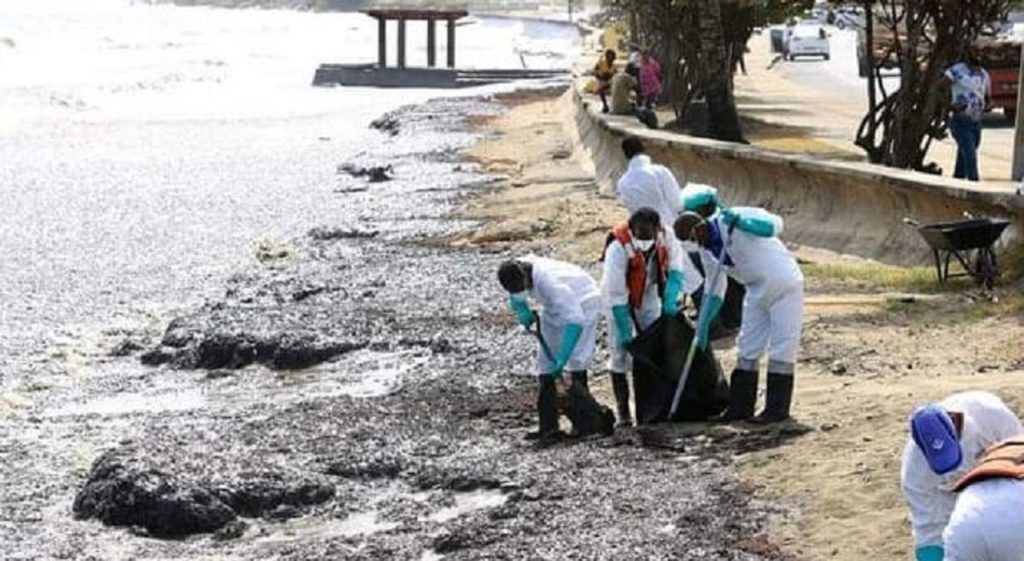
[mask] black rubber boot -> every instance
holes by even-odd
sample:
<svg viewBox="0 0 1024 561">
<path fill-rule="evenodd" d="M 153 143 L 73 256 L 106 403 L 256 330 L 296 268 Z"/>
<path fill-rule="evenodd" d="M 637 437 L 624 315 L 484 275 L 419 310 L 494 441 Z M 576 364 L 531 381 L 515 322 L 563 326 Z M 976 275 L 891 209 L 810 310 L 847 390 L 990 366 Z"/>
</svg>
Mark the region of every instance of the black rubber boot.
<svg viewBox="0 0 1024 561">
<path fill-rule="evenodd" d="M 617 409 L 617 419 L 616 428 L 632 426 L 632 418 L 630 410 L 630 393 L 629 386 L 626 374 L 613 372 L 611 376 L 614 396 L 616 401 Z"/>
<path fill-rule="evenodd" d="M 736 369 L 731 373 L 730 392 L 730 401 L 726 412 L 721 415 L 720 420 L 726 422 L 742 420 L 747 420 L 753 417 L 756 402 L 758 379 L 758 372 L 754 370 L 746 370 Z"/>
<path fill-rule="evenodd" d="M 565 435 L 559 430 L 558 417 L 557 394 L 556 379 L 552 376 L 540 376 L 537 401 L 538 421 L 538 431 L 526 434 L 526 440 L 536 440 L 542 444 L 559 440 Z"/>
<path fill-rule="evenodd" d="M 756 424 L 767 424 L 780 422 L 789 419 L 795 377 L 791 374 L 780 374 L 768 372 L 766 407 L 762 412 L 750 421 Z"/>
</svg>

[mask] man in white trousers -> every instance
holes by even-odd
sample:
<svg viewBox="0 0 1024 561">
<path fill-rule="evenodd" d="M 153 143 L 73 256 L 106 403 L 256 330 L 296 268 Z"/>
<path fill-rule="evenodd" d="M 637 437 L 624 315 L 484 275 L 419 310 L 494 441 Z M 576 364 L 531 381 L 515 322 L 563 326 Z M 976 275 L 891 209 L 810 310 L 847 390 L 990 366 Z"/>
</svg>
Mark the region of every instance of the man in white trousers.
<svg viewBox="0 0 1024 561">
<path fill-rule="evenodd" d="M 956 498 L 952 491 L 955 483 L 974 466 L 977 460 L 990 446 L 1024 432 L 1017 416 L 995 395 L 985 392 L 972 391 L 954 394 L 939 402 L 918 409 L 910 419 L 910 436 L 904 450 L 901 472 L 902 489 L 910 511 L 915 547 L 915 556 L 918 561 L 943 561 L 945 545 L 943 534 L 956 504 Z"/>
<path fill-rule="evenodd" d="M 693 212 L 683 212 L 675 223 L 675 233 L 680 241 L 692 241 L 700 247 L 707 284 L 716 279 L 712 286 L 705 286 L 703 307 L 707 308 L 698 322 L 696 338 L 699 347 L 704 348 L 708 343 L 710 324 L 721 308 L 727 285 L 727 274 L 746 286 L 738 344 L 738 362 L 731 375 L 730 404 L 722 420 L 749 420 L 760 425 L 789 419 L 794 383 L 795 366 L 802 328 L 803 276 L 795 259 L 778 237 L 783 229 L 783 219 L 762 209 L 749 207 L 733 207 L 707 218 Z M 767 353 L 769 358 L 766 406 L 758 416 L 754 416 L 759 373 L 759 360 Z"/>
<path fill-rule="evenodd" d="M 498 281 L 509 294 L 509 304 L 521 325 L 529 330 L 539 319 L 539 331 L 544 344 L 538 343 L 536 372 L 539 378 L 538 407 L 539 430 L 527 436 L 547 443 L 564 436 L 558 428 L 558 415 L 556 382 L 567 370 L 570 374 L 570 383 L 588 393 L 587 372 L 596 350 L 596 332 L 601 310 L 601 294 L 595 281 L 586 271 L 573 264 L 535 256 L 528 256 L 503 263 L 498 270 Z M 530 301 L 540 304 L 542 310 L 539 316 L 531 307 Z"/>
</svg>

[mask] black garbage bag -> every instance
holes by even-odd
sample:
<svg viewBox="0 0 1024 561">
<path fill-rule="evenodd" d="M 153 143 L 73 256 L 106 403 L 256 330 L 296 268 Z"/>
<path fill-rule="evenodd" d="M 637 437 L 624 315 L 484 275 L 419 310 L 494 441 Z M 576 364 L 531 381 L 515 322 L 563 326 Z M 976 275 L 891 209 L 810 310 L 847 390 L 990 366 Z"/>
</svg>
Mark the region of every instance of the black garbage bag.
<svg viewBox="0 0 1024 561">
<path fill-rule="evenodd" d="M 703 421 L 721 413 L 728 406 L 729 388 L 712 348 L 697 352 L 675 417 L 668 419 L 675 390 L 685 364 L 686 356 L 695 333 L 694 325 L 683 314 L 675 316 L 664 316 L 633 340 L 627 348 L 633 357 L 633 383 L 636 406 L 636 417 L 638 425 L 666 421 Z"/>
<path fill-rule="evenodd" d="M 614 432 L 615 417 L 610 408 L 602 405 L 588 392 L 570 385 L 569 390 L 559 398 L 559 408 L 571 421 L 576 435 L 583 437 L 598 434 L 609 436 Z"/>
</svg>

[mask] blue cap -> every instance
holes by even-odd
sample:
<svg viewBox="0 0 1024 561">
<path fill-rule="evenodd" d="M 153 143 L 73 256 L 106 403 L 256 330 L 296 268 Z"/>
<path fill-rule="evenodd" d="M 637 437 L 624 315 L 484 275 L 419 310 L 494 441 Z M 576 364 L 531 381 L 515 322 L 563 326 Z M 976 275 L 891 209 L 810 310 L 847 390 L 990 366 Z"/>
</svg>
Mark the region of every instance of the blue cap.
<svg viewBox="0 0 1024 561">
<path fill-rule="evenodd" d="M 936 474 L 941 475 L 951 472 L 962 463 L 962 452 L 955 427 L 948 413 L 936 405 L 928 405 L 916 411 L 911 418 L 911 431 L 913 440 L 924 455 L 930 467 Z"/>
</svg>

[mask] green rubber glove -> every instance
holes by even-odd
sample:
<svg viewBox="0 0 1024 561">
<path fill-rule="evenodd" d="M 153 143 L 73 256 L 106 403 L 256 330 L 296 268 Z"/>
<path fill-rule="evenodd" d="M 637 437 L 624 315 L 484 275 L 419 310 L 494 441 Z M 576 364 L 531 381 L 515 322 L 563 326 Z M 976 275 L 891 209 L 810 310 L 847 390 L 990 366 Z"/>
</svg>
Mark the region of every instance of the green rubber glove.
<svg viewBox="0 0 1024 561">
<path fill-rule="evenodd" d="M 569 324 L 565 326 L 560 348 L 557 354 L 555 366 L 555 375 L 560 375 L 567 365 L 578 342 L 582 334 L 583 328 L 580 324 Z"/>
<path fill-rule="evenodd" d="M 617 339 L 620 346 L 624 347 L 630 343 L 634 338 L 632 321 L 628 305 L 620 305 L 612 307 L 612 313 L 615 323 Z"/>
<path fill-rule="evenodd" d="M 509 304 L 511 308 L 515 313 L 518 321 L 525 328 L 530 328 L 536 319 L 536 315 L 533 310 L 529 307 L 528 303 L 525 297 L 517 294 L 512 294 L 509 298 Z"/>
<path fill-rule="evenodd" d="M 915 553 L 917 561 L 943 561 L 944 555 L 944 547 L 934 545 L 917 548 Z"/>
<path fill-rule="evenodd" d="M 697 348 L 704 349 L 708 346 L 710 325 L 722 307 L 723 299 L 715 295 L 710 295 L 703 304 L 697 327 L 696 334 Z"/>
<path fill-rule="evenodd" d="M 674 316 L 678 314 L 679 310 L 678 302 L 680 293 L 682 289 L 684 280 L 684 275 L 682 271 L 675 270 L 671 270 L 668 274 L 664 293 L 662 310 L 664 315 Z"/>
</svg>

